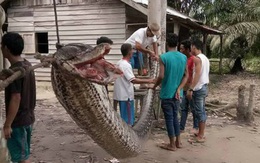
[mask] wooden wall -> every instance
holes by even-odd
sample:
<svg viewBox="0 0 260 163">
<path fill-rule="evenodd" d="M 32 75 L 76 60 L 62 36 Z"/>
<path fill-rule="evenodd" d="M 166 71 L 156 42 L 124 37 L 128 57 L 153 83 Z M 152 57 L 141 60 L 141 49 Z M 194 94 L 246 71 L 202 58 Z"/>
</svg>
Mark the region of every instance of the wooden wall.
<svg viewBox="0 0 260 163">
<path fill-rule="evenodd" d="M 110 62 L 115 63 L 121 58 L 120 51 L 120 46 L 125 40 L 125 23 L 126 19 L 125 6 L 121 1 L 117 0 L 56 0 L 57 4 L 57 10 L 59 26 L 60 39 L 61 43 L 72 43 L 74 42 L 95 45 L 96 39 L 102 36 L 107 36 L 113 40 L 114 44 L 110 53 L 106 57 Z M 35 43 L 35 38 L 34 34 L 38 32 L 48 32 L 49 53 L 54 53 L 56 49 L 55 44 L 57 41 L 54 14 L 52 0 L 13 0 L 11 3 L 7 11 L 8 15 L 8 31 L 17 32 L 23 35 L 26 43 L 25 56 L 34 64 L 38 62 L 33 57 L 30 53 L 34 54 L 36 52 Z M 36 71 L 38 81 L 39 80 L 49 80 L 49 73 L 50 69 L 43 68 Z"/>
</svg>

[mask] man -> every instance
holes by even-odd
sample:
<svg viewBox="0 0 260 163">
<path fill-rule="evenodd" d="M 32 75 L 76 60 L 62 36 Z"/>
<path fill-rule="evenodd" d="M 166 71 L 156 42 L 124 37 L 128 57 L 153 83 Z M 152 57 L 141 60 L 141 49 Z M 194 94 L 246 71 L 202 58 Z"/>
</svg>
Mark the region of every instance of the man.
<svg viewBox="0 0 260 163">
<path fill-rule="evenodd" d="M 103 37 L 98 38 L 96 42 L 96 45 L 98 45 L 102 43 L 107 43 L 111 45 L 113 44 L 113 41 L 107 37 L 101 36 Z"/>
<path fill-rule="evenodd" d="M 194 136 L 197 136 L 193 139 L 188 140 L 191 142 L 196 142 L 203 143 L 205 140 L 204 134 L 205 128 L 206 119 L 207 119 L 205 108 L 205 99 L 207 95 L 208 88 L 209 78 L 210 63 L 208 59 L 202 52 L 203 45 L 202 41 L 198 40 L 194 40 L 191 44 L 191 53 L 196 56 L 194 59 L 195 69 L 194 76 L 191 83 L 187 93 L 187 97 L 191 100 L 191 107 L 195 110 L 195 114 L 198 119 L 199 123 L 199 132 Z"/>
<path fill-rule="evenodd" d="M 96 42 L 96 45 L 98 45 L 102 43 L 107 43 L 111 45 L 113 44 L 113 41 L 107 37 L 101 36 L 103 37 L 98 38 Z M 109 94 L 108 87 L 108 85 L 105 86 L 105 87 L 107 91 L 108 95 Z"/>
<path fill-rule="evenodd" d="M 117 65 L 123 72 L 124 76 L 120 77 L 115 81 L 114 86 L 114 100 L 118 101 L 119 102 L 120 114 L 123 120 L 128 124 L 132 126 L 133 126 L 135 118 L 134 105 L 134 88 L 133 84 L 151 83 L 155 83 L 153 79 L 143 79 L 135 78 L 134 73 L 133 75 L 133 70 L 130 63 L 129 63 L 133 53 L 131 44 L 123 44 L 121 47 L 121 52 L 123 56 L 123 57 L 117 64 Z"/>
<path fill-rule="evenodd" d="M 143 53 L 145 54 L 149 54 L 153 59 L 158 60 L 158 52 L 157 37 L 155 37 L 160 35 L 160 27 L 158 24 L 154 23 L 152 23 L 145 28 L 141 28 L 134 32 L 125 42 L 126 43 L 128 43 L 132 45 L 134 49 L 133 54 L 130 61 L 133 69 L 135 69 L 135 68 L 139 70 L 139 74 L 143 74 L 144 73 L 140 71 L 143 66 L 144 66 L 143 59 Z M 153 51 L 146 48 L 151 45 L 153 46 Z"/>
<path fill-rule="evenodd" d="M 188 69 L 188 73 L 189 75 L 188 80 L 184 88 L 183 96 L 181 104 L 181 113 L 180 128 L 181 132 L 184 132 L 187 118 L 188 114 L 189 106 L 190 108 L 190 103 L 186 95 L 187 95 L 187 91 L 191 84 L 193 75 L 194 63 L 193 58 L 194 60 L 194 55 L 191 54 L 191 43 L 189 40 L 185 40 L 181 42 L 180 47 L 180 52 L 186 55 L 188 59 L 187 63 Z M 193 131 L 192 129 L 191 133 L 197 133 L 198 129 L 198 121 L 195 115 L 194 111 L 195 110 L 191 108 L 192 113 L 193 117 Z"/>
<path fill-rule="evenodd" d="M 5 90 L 6 119 L 4 125 L 4 134 L 7 141 L 7 145 L 13 162 L 26 163 L 30 163 L 29 159 L 30 153 L 30 146 L 32 129 L 32 125 L 35 120 L 34 111 L 36 100 L 36 95 L 35 76 L 33 70 L 23 77 L 16 80 L 8 86 Z M 21 54 L 24 48 L 24 42 L 22 38 L 19 34 L 15 33 L 6 33 L 2 38 L 1 48 L 4 57 L 8 59 L 11 64 L 11 69 L 28 66 L 32 66 L 29 62 L 21 57 Z"/>
<path fill-rule="evenodd" d="M 167 46 L 168 52 L 161 55 L 159 60 L 160 68 L 159 75 L 153 88 L 154 89 L 161 84 L 160 99 L 161 97 L 161 106 L 163 110 L 168 134 L 170 142 L 169 144 L 164 144 L 160 145 L 160 147 L 167 150 L 174 151 L 178 148 L 181 148 L 180 131 L 178 116 L 178 112 L 180 96 L 183 96 L 181 91 L 185 84 L 188 78 L 188 72 L 186 64 L 187 62 L 187 57 L 183 54 L 177 51 L 178 40 L 178 36 L 175 34 L 170 34 L 167 38 Z M 176 137 L 176 142 L 175 140 Z"/>
</svg>

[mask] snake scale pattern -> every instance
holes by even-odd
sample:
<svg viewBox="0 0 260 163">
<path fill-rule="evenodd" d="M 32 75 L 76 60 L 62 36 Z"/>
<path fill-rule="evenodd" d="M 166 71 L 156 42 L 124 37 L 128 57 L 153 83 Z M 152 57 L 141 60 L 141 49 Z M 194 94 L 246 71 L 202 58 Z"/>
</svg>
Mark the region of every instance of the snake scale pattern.
<svg viewBox="0 0 260 163">
<path fill-rule="evenodd" d="M 81 76 L 78 71 L 73 71 L 78 68 L 72 66 L 76 62 L 78 64 L 85 63 L 89 63 L 88 61 L 94 62 L 104 55 L 104 51 L 106 51 L 106 46 L 101 45 L 96 48 L 93 48 L 88 45 L 78 44 L 71 44 L 69 45 L 61 46 L 54 55 L 55 61 L 52 62 L 51 75 L 52 86 L 57 98 L 59 101 L 79 127 L 83 129 L 96 143 L 113 156 L 117 158 L 124 158 L 133 157 L 139 154 L 152 126 L 153 114 L 152 106 L 153 104 L 154 91 L 150 89 L 147 92 L 144 98 L 142 112 L 138 121 L 133 127 L 128 126 L 114 110 L 108 96 L 104 83 L 96 83 Z M 6 143 L 3 137 L 0 137 L 0 163 L 10 163 L 7 152 Z M 153 78 L 158 74 L 158 62 L 152 62 L 150 71 Z M 4 136 L 1 133 L 0 136 Z"/>
<path fill-rule="evenodd" d="M 52 65 L 51 76 L 53 89 L 59 101 L 79 127 L 83 129 L 95 142 L 113 156 L 117 158 L 122 158 L 133 157 L 140 153 L 143 143 L 147 137 L 152 125 L 153 113 L 152 107 L 154 94 L 153 90 L 149 89 L 145 97 L 141 115 L 137 123 L 132 127 L 128 126 L 121 118 L 118 113 L 114 111 L 105 88 L 104 85 L 97 84 L 89 81 L 81 77 L 72 77 L 70 72 L 60 66 L 58 62 Z M 152 62 L 151 71 L 151 77 L 155 77 L 158 71 L 158 62 Z M 64 58 L 64 54 L 59 49 L 55 55 L 56 59 Z M 71 56 L 75 54 L 70 54 L 69 49 L 65 51 Z"/>
</svg>

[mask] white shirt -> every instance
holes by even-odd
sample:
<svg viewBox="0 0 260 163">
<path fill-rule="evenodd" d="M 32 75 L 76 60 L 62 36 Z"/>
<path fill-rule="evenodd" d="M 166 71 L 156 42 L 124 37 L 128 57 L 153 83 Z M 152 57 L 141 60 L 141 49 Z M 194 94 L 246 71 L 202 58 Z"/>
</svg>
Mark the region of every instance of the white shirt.
<svg viewBox="0 0 260 163">
<path fill-rule="evenodd" d="M 194 91 L 200 90 L 203 86 L 204 85 L 209 83 L 209 75 L 210 67 L 210 63 L 207 57 L 203 54 L 200 54 L 196 56 L 199 57 L 201 61 L 201 74 L 198 82 L 194 88 Z"/>
<path fill-rule="evenodd" d="M 134 32 L 125 42 L 126 43 L 127 43 L 131 44 L 134 49 L 135 47 L 136 42 L 139 42 L 142 46 L 142 48 L 145 48 L 153 43 L 157 41 L 157 40 L 156 36 L 151 37 L 147 37 L 147 27 L 145 28 L 141 28 Z"/>
<path fill-rule="evenodd" d="M 135 78 L 131 64 L 127 61 L 123 59 L 121 59 L 117 64 L 118 68 L 122 71 L 124 75 L 121 77 L 117 78 L 114 84 L 114 100 L 121 101 L 134 100 L 134 87 L 132 82 L 131 81 Z"/>
</svg>

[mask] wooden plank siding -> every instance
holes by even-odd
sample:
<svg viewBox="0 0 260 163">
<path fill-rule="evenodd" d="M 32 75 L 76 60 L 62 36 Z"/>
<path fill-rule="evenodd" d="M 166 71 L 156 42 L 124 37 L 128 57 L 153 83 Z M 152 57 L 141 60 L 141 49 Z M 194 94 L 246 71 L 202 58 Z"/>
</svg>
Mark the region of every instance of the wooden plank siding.
<svg viewBox="0 0 260 163">
<path fill-rule="evenodd" d="M 101 1 L 91 0 L 62 0 L 61 3 L 57 3 L 57 11 L 59 27 L 60 42 L 65 44 L 74 42 L 90 44 L 94 46 L 96 43 L 96 39 L 102 36 L 107 36 L 113 40 L 114 44 L 110 53 L 106 58 L 109 62 L 116 63 L 121 58 L 120 49 L 121 44 L 126 40 L 126 28 L 125 30 L 126 15 L 125 4 L 117 0 L 105 0 Z M 7 11 L 8 19 L 8 32 L 17 32 L 22 34 L 44 32 L 48 32 L 48 39 L 49 55 L 56 51 L 55 45 L 57 41 L 55 22 L 52 0 L 51 1 L 41 0 L 30 0 L 26 1 L 22 0 L 13 0 Z M 36 74 L 37 80 L 50 80 L 50 68 L 42 68 L 35 70 Z M 39 63 L 39 61 L 35 60 L 32 55 L 25 55 L 25 57 L 34 64 Z"/>
</svg>

